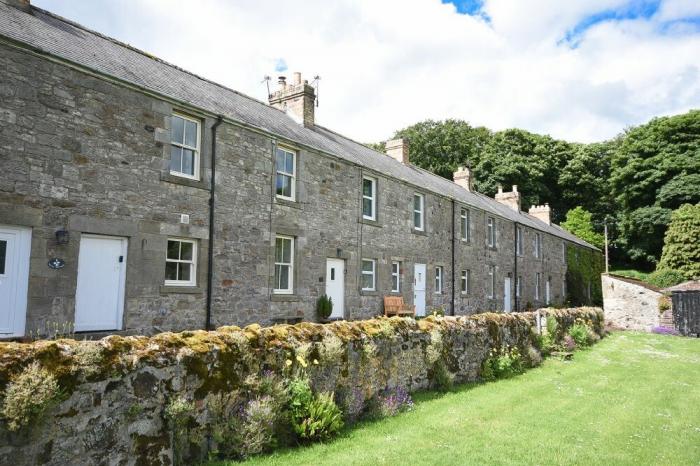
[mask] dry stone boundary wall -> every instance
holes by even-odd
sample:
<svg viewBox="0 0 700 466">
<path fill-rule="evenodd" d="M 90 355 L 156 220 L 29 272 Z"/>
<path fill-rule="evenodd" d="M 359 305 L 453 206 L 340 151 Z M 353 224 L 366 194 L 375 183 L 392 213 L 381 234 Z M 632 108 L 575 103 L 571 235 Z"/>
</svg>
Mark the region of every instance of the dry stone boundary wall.
<svg viewBox="0 0 700 466">
<path fill-rule="evenodd" d="M 537 363 L 535 313 L 487 314 L 464 317 L 431 317 L 418 321 L 408 318 L 382 318 L 360 321 L 343 321 L 325 325 L 309 323 L 273 326 L 223 327 L 211 332 L 199 331 L 160 334 L 152 337 L 110 336 L 98 341 L 57 340 L 28 343 L 0 343 L 0 397 L 4 398 L 18 376 L 37 363 L 58 382 L 62 396 L 44 415 L 18 430 L 9 430 L 7 419 L 0 419 L 0 464 L 26 465 L 105 464 L 173 464 L 173 434 L 166 420 L 165 407 L 174 399 L 188 399 L 196 409 L 192 421 L 202 434 L 199 455 L 213 447 L 207 432 L 207 408 L 212 397 L 240 389 L 248 377 L 274 373 L 286 378 L 301 369 L 297 356 L 302 355 L 314 391 L 334 391 L 337 397 L 345 390 L 361 390 L 367 400 L 387 388 L 398 387 L 413 391 L 430 388 L 434 355 L 427 354 L 437 350 L 457 382 L 478 381 L 483 362 L 492 349 L 510 345 Z M 594 307 L 563 310 L 546 309 L 539 312 L 556 317 L 562 332 L 579 318 L 591 321 L 596 333 L 602 336 L 604 320 L 602 310 Z"/>
</svg>

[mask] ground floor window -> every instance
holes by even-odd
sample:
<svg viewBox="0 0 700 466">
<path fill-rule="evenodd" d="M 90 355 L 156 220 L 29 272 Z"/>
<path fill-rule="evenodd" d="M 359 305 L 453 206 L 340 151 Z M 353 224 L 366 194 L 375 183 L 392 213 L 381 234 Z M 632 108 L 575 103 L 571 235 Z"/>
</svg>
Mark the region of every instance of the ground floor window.
<svg viewBox="0 0 700 466">
<path fill-rule="evenodd" d="M 470 270 L 462 270 L 461 275 L 461 291 L 464 295 L 469 293 L 470 285 Z"/>
<path fill-rule="evenodd" d="M 540 273 L 536 273 L 535 288 L 535 299 L 539 301 L 541 294 L 541 275 Z"/>
<path fill-rule="evenodd" d="M 441 294 L 443 290 L 443 269 L 440 265 L 435 268 L 435 293 L 437 294 Z"/>
<path fill-rule="evenodd" d="M 376 290 L 376 260 L 372 259 L 362 259 L 362 291 L 372 291 Z"/>
<path fill-rule="evenodd" d="M 400 292 L 400 262 L 394 261 L 392 264 L 392 271 L 391 275 L 392 279 L 392 292 Z"/>
<path fill-rule="evenodd" d="M 196 283 L 196 265 L 197 243 L 192 240 L 169 238 L 167 241 L 167 245 L 165 271 L 165 284 L 176 286 L 194 286 Z"/>
<path fill-rule="evenodd" d="M 291 294 L 293 291 L 293 280 L 294 238 L 283 236 L 277 236 L 275 243 L 275 262 L 274 293 L 285 294 Z"/>
<path fill-rule="evenodd" d="M 495 270 L 495 266 L 489 266 L 488 277 L 488 297 L 492 299 L 495 297 L 495 276 L 496 278 Z"/>
</svg>

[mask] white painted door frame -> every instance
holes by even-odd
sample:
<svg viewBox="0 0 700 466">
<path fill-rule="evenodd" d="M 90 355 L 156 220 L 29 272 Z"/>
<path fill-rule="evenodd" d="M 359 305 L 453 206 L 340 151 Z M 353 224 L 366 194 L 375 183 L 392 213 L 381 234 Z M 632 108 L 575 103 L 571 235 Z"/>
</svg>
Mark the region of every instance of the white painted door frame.
<svg viewBox="0 0 700 466">
<path fill-rule="evenodd" d="M 414 304 L 416 308 L 416 316 L 425 316 L 426 312 L 426 264 L 414 263 Z"/>
<path fill-rule="evenodd" d="M 512 301 L 511 297 L 512 293 L 511 286 L 511 277 L 505 277 L 504 284 L 504 312 L 508 313 L 512 312 Z"/>
<path fill-rule="evenodd" d="M 123 237 L 87 234 L 81 234 L 75 305 L 75 331 L 121 330 L 123 326 L 123 317 L 125 297 L 125 286 L 127 263 L 128 239 Z"/>
<path fill-rule="evenodd" d="M 30 255 L 31 251 L 32 228 L 6 225 L 0 225 L 0 240 L 3 252 L 0 267 L 0 337 L 18 337 L 25 336 Z"/>
<path fill-rule="evenodd" d="M 327 258 L 326 267 L 326 295 L 332 299 L 333 308 L 330 318 L 344 318 L 345 314 L 344 308 L 345 294 L 345 262 L 343 259 L 331 258 Z"/>
</svg>

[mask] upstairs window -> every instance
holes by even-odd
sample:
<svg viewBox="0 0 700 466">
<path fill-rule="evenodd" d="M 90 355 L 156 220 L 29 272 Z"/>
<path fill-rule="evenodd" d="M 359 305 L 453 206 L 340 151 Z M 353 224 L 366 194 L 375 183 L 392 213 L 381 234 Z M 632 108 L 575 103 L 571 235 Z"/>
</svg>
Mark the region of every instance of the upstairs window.
<svg viewBox="0 0 700 466">
<path fill-rule="evenodd" d="M 541 234 L 536 232 L 535 237 L 535 249 L 534 253 L 536 258 L 538 258 L 538 259 L 542 257 L 542 247 Z"/>
<path fill-rule="evenodd" d="M 562 259 L 563 263 L 567 263 L 566 244 L 567 243 L 563 242 L 561 243 Z"/>
<path fill-rule="evenodd" d="M 362 197 L 362 210 L 363 218 L 369 220 L 376 220 L 376 186 L 377 182 L 376 179 L 368 177 L 363 177 Z"/>
<path fill-rule="evenodd" d="M 391 273 L 392 281 L 392 292 L 396 293 L 400 292 L 400 262 L 394 261 L 392 264 L 392 275 Z"/>
<path fill-rule="evenodd" d="M 276 197 L 294 201 L 296 190 L 296 153 L 285 148 L 277 147 L 276 152 Z"/>
<path fill-rule="evenodd" d="M 170 173 L 174 175 L 194 179 L 199 179 L 199 167 L 200 123 L 196 120 L 180 115 L 175 114 L 171 116 L 171 148 Z"/>
<path fill-rule="evenodd" d="M 165 272 L 165 285 L 174 286 L 196 286 L 196 249 L 197 243 L 191 240 L 177 239 L 167 239 L 167 246 Z"/>
<path fill-rule="evenodd" d="M 491 217 L 487 217 L 487 242 L 489 247 L 494 248 L 496 243 L 496 229 L 495 218 Z"/>
<path fill-rule="evenodd" d="M 275 242 L 275 268 L 274 287 L 273 292 L 277 294 L 291 294 L 293 291 L 293 282 L 294 238 L 283 236 L 277 236 Z"/>
<path fill-rule="evenodd" d="M 460 217 L 461 223 L 461 239 L 466 242 L 470 242 L 470 211 L 466 209 L 461 209 Z"/>
<path fill-rule="evenodd" d="M 435 268 L 435 293 L 437 294 L 441 294 L 443 290 L 443 267 L 439 266 Z"/>
<path fill-rule="evenodd" d="M 414 212 L 414 229 L 420 231 L 424 231 L 424 196 L 421 194 L 414 194 L 413 210 Z"/>
<path fill-rule="evenodd" d="M 373 259 L 362 259 L 362 291 L 376 291 L 376 261 Z"/>
<path fill-rule="evenodd" d="M 516 227 L 516 254 L 522 256 L 523 254 L 523 235 L 522 228 L 518 227 Z"/>
</svg>

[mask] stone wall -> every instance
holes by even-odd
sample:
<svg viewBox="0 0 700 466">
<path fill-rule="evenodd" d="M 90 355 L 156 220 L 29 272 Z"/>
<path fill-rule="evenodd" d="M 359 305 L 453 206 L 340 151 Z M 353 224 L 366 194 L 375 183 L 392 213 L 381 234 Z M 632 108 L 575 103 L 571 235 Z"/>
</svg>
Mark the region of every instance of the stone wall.
<svg viewBox="0 0 700 466">
<path fill-rule="evenodd" d="M 662 316 L 659 305 L 663 295 L 660 290 L 648 284 L 635 280 L 608 274 L 604 274 L 602 278 L 603 300 L 606 320 L 617 327 L 632 330 L 651 331 L 653 327 L 659 326 Z"/>
<path fill-rule="evenodd" d="M 478 380 L 483 362 L 493 348 L 517 347 L 531 366 L 540 361 L 535 335 L 535 313 L 514 314 L 480 314 L 468 317 L 429 318 L 418 321 L 407 318 L 396 318 L 326 324 L 281 325 L 267 328 L 252 325 L 245 328 L 223 327 L 214 332 L 201 331 L 159 334 L 152 337 L 131 337 L 111 336 L 99 341 L 43 341 L 30 344 L 0 343 L 0 392 L 6 397 L 9 387 L 36 362 L 57 380 L 62 392 L 61 400 L 42 417 L 15 431 L 8 430 L 6 420 L 0 423 L 0 463 L 20 466 L 39 464 L 63 465 L 68 464 L 171 464 L 173 457 L 173 433 L 165 417 L 166 407 L 175 399 L 189 400 L 194 408 L 187 423 L 190 431 L 186 447 L 177 446 L 179 454 L 195 462 L 217 447 L 210 435 L 214 400 L 223 395 L 240 393 L 252 378 L 277 376 L 287 380 L 301 371 L 307 372 L 315 391 L 332 391 L 343 408 L 343 394 L 354 389 L 367 401 L 386 388 L 401 387 L 411 391 L 429 388 L 434 364 L 428 355 L 436 353 L 457 382 Z M 602 336 L 603 320 L 602 311 L 594 307 L 564 310 L 546 309 L 540 312 L 556 318 L 562 333 L 579 318 L 591 321 L 595 332 Z M 297 355 L 309 363 L 301 365 Z"/>
</svg>

